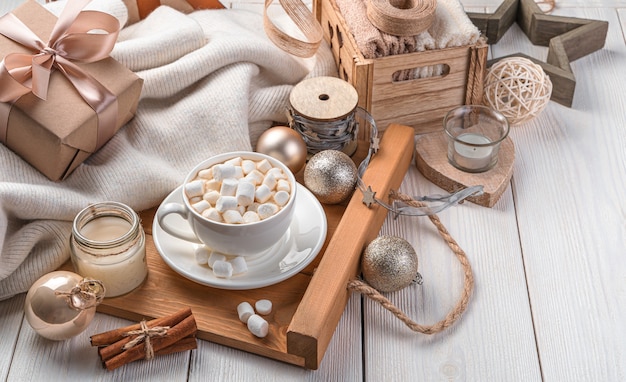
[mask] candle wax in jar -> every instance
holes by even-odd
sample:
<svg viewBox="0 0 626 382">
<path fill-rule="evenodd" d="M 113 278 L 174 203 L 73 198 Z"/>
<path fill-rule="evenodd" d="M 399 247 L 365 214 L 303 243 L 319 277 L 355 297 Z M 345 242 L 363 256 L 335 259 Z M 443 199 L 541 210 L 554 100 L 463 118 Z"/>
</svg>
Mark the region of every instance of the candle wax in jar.
<svg viewBox="0 0 626 382">
<path fill-rule="evenodd" d="M 101 281 L 106 289 L 106 297 L 115 297 L 129 292 L 138 286 L 146 277 L 148 271 L 145 252 L 145 242 L 142 240 L 135 245 L 120 252 L 120 248 L 112 248 L 110 253 L 103 256 L 94 256 L 84 253 L 79 249 L 75 250 L 81 254 L 75 263 L 77 273 L 85 277 L 91 277 Z M 131 230 L 131 224 L 127 220 L 112 216 L 102 216 L 88 222 L 81 230 L 82 235 L 92 241 L 106 242 L 120 238 Z"/>
<path fill-rule="evenodd" d="M 118 239 L 128 232 L 131 228 L 131 224 L 127 221 L 121 218 L 112 216 L 103 216 L 90 221 L 81 230 L 81 234 L 86 238 L 92 241 L 100 241 L 104 242 Z"/>
<path fill-rule="evenodd" d="M 466 145 L 461 142 L 465 142 L 471 144 L 489 144 L 493 142 L 490 139 L 480 134 L 472 133 L 465 133 L 456 137 L 456 141 L 454 143 L 454 161 L 460 166 L 469 170 L 479 170 L 487 168 L 491 164 L 492 158 L 493 147 L 489 146 L 478 146 Z"/>
</svg>

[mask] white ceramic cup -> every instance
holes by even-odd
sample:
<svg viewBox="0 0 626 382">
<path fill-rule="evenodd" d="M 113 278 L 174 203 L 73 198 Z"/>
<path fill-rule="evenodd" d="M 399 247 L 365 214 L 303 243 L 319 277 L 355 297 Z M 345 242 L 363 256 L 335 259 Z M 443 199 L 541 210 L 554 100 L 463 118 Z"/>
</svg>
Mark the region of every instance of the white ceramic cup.
<svg viewBox="0 0 626 382">
<path fill-rule="evenodd" d="M 281 169 L 288 178 L 291 190 L 288 202 L 274 215 L 268 218 L 257 222 L 238 224 L 218 222 L 205 218 L 192 207 L 184 191 L 184 186 L 178 189 L 183 200 L 183 204 L 175 202 L 164 204 L 158 209 L 156 217 L 161 228 L 170 235 L 191 242 L 205 245 L 213 250 L 227 255 L 248 256 L 257 254 L 269 248 L 280 240 L 289 227 L 292 221 L 296 196 L 296 181 L 294 176 L 287 166 L 275 158 L 256 152 L 241 151 L 220 154 L 203 161 L 195 166 L 187 175 L 183 185 L 193 180 L 199 171 L 237 157 L 257 161 L 267 159 L 273 166 Z M 177 214 L 184 218 L 189 224 L 191 231 L 178 228 L 165 217 L 171 214 Z"/>
</svg>

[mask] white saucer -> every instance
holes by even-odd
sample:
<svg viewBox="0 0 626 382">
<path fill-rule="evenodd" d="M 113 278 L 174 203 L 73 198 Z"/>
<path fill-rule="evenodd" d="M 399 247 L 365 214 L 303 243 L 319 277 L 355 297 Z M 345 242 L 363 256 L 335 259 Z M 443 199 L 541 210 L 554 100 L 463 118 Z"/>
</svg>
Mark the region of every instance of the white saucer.
<svg viewBox="0 0 626 382">
<path fill-rule="evenodd" d="M 159 224 L 157 219 L 154 219 L 152 232 L 153 240 L 157 250 L 165 262 L 175 271 L 181 275 L 197 283 L 221 289 L 235 289 L 239 290 L 259 288 L 275 284 L 291 277 L 306 267 L 319 253 L 324 243 L 327 232 L 327 220 L 322 206 L 313 194 L 303 186 L 298 183 L 293 220 L 289 229 L 279 241 L 269 249 L 252 256 L 246 258 L 247 272 L 232 276 L 230 279 L 216 277 L 211 269 L 206 265 L 199 265 L 195 259 L 195 251 L 198 245 L 172 236 L 165 232 Z M 183 203 L 179 187 L 167 196 L 162 204 L 173 202 Z M 177 226 L 183 230 L 190 230 L 188 223 L 180 215 L 170 214 L 166 219 L 178 219 Z"/>
</svg>

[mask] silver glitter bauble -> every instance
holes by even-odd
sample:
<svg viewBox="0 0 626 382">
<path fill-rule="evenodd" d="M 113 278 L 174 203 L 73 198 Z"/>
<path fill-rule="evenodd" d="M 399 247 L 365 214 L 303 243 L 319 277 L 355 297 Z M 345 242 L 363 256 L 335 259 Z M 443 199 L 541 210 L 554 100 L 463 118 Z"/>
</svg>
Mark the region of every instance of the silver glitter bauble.
<svg viewBox="0 0 626 382">
<path fill-rule="evenodd" d="M 26 318 L 30 325 L 39 335 L 52 340 L 64 340 L 76 336 L 86 329 L 95 315 L 96 307 L 104 296 L 104 288 L 100 282 L 96 281 L 84 283 L 83 277 L 75 273 L 67 271 L 55 271 L 43 276 L 32 285 L 26 296 L 24 309 Z M 81 285 L 85 288 L 81 290 L 91 292 L 87 296 L 77 289 Z"/>
<path fill-rule="evenodd" d="M 318 198 L 320 202 L 327 204 L 337 204 L 347 199 L 354 191 L 357 179 L 357 170 L 356 166 L 350 157 L 346 154 L 340 151 L 334 150 L 325 150 L 319 152 L 311 157 L 305 168 L 304 175 L 304 182 L 306 187 Z"/>
<path fill-rule="evenodd" d="M 417 255 L 413 247 L 405 240 L 401 238 L 392 236 L 379 236 L 370 243 L 365 250 L 361 263 L 362 271 L 365 281 L 380 292 L 391 292 L 399 290 L 411 284 L 418 274 L 418 260 Z"/>
<path fill-rule="evenodd" d="M 301 135 L 296 131 L 286 126 L 275 126 L 265 131 L 258 139 L 256 147 L 256 151 L 270 156 L 282 162 L 295 174 L 299 172 L 305 165 L 307 156 L 307 147 L 305 142 Z"/>
</svg>

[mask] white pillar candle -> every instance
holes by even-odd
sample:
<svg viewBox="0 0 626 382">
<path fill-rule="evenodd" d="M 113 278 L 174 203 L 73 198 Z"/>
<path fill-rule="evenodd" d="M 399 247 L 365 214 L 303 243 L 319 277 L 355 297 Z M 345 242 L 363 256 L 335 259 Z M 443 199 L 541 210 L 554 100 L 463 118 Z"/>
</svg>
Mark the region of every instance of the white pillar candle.
<svg viewBox="0 0 626 382">
<path fill-rule="evenodd" d="M 107 202 L 89 206 L 78 214 L 74 222 L 72 233 L 71 249 L 72 259 L 76 272 L 82 276 L 99 280 L 103 283 L 106 290 L 105 297 L 114 297 L 130 292 L 141 284 L 146 277 L 148 272 L 145 247 L 145 234 L 139 222 L 139 218 L 133 210 L 123 204 L 112 202 Z"/>
<path fill-rule="evenodd" d="M 492 160 L 492 155 L 494 148 L 491 146 L 476 146 L 474 145 L 492 144 L 491 140 L 483 135 L 475 133 L 465 133 L 456 137 L 454 144 L 454 160 L 459 166 L 471 171 L 472 170 L 478 171 L 489 167 Z"/>
</svg>

